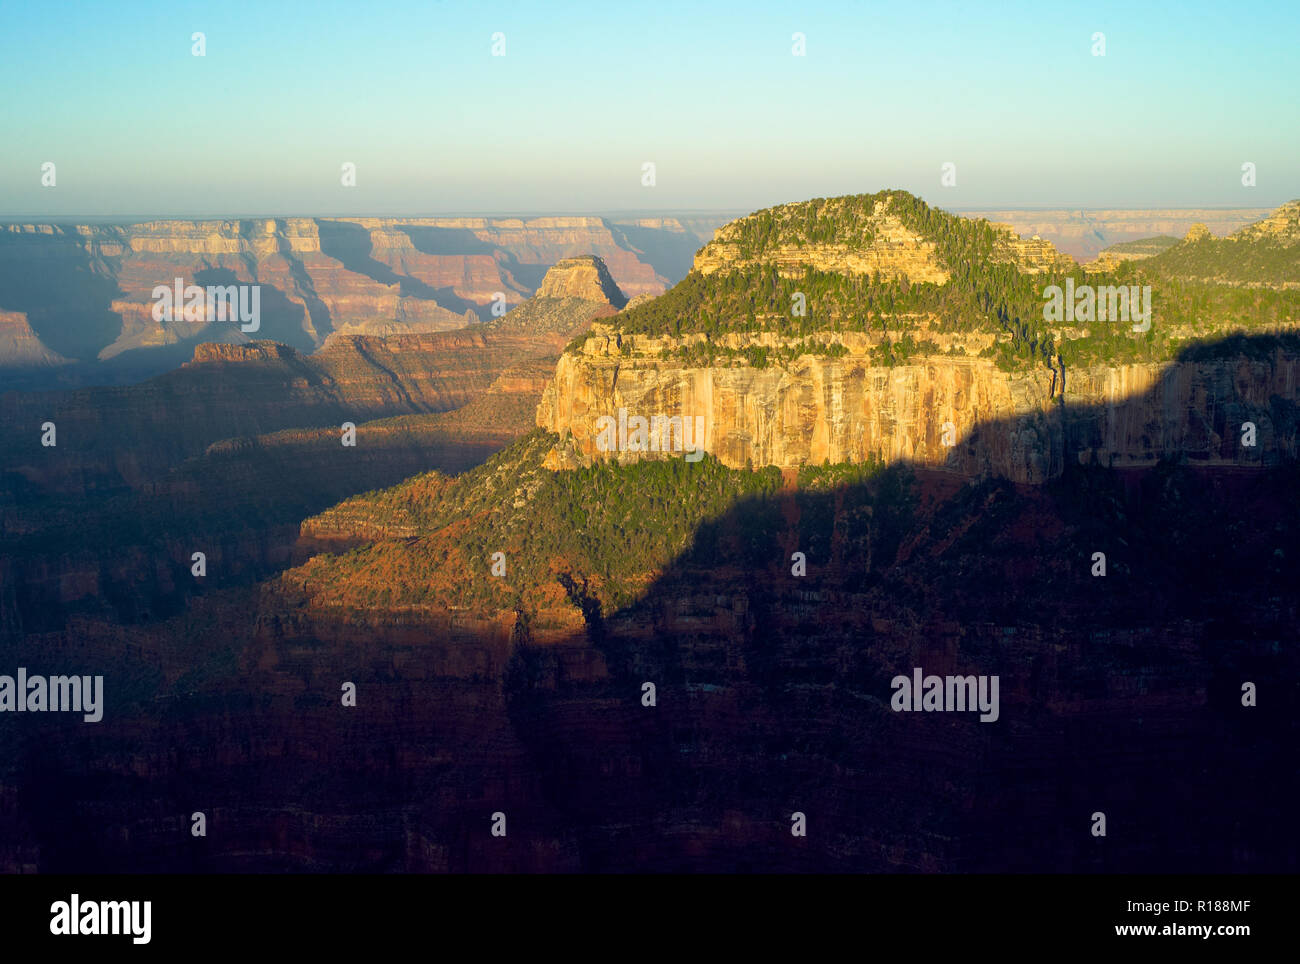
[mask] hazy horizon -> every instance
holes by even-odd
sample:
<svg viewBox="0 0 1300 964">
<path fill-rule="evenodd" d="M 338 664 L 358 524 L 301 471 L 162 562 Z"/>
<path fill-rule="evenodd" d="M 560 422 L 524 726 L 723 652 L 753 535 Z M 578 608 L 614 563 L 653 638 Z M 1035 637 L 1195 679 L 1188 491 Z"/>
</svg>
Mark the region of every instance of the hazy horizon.
<svg viewBox="0 0 1300 964">
<path fill-rule="evenodd" d="M 1283 4 L 1251 7 L 1248 17 L 1202 4 L 1134 7 L 1116 2 L 1068 11 L 1014 3 L 991 13 L 942 2 L 873 11 L 842 2 L 802 10 L 771 4 L 613 6 L 598 4 L 397 4 L 380 11 L 327 2 L 310 9 L 246 4 L 172 6 L 149 1 L 129 10 L 63 4 L 10 10 L 0 45 L 0 80 L 11 93 L 0 109 L 0 216 L 11 219 L 252 216 L 421 216 L 412 212 L 752 211 L 785 201 L 902 188 L 948 210 L 1047 209 L 1272 208 L 1300 195 L 1300 128 L 1288 123 L 1300 69 L 1292 53 L 1300 10 Z M 1256 165 L 1256 187 L 1242 186 L 1244 163 Z M 355 186 L 343 186 L 343 164 L 355 164 Z M 944 164 L 953 164 L 955 185 L 940 185 Z M 45 164 L 54 163 L 54 186 L 41 185 Z M 655 164 L 654 186 L 643 184 L 645 163 Z M 1096 33 L 1105 34 L 1105 56 L 1097 56 Z"/>
<path fill-rule="evenodd" d="M 454 210 L 409 212 L 311 213 L 273 211 L 230 213 L 127 213 L 108 215 L 74 213 L 40 216 L 0 212 L 0 223 L 99 224 L 135 224 L 158 220 L 230 221 L 271 219 L 278 220 L 293 219 L 354 220 L 370 218 L 413 219 L 456 218 L 506 219 L 510 218 L 589 217 L 611 219 L 731 216 L 740 217 L 761 209 L 721 208 L 670 208 L 666 209 L 531 210 Z M 1047 213 L 1062 211 L 1086 213 L 1099 212 L 1218 211 L 1273 210 L 1300 197 L 1268 204 L 1215 205 L 1201 204 L 1113 206 L 1031 205 L 998 205 L 947 207 L 931 205 L 961 215 L 1004 212 Z M 812 199 L 803 198 L 777 201 L 766 207 Z"/>
</svg>

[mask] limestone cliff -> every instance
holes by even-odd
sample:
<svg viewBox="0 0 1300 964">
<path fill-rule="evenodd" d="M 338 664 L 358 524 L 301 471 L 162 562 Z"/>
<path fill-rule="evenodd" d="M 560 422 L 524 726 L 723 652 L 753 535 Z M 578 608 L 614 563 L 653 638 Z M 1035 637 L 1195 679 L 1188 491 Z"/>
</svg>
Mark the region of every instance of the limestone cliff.
<svg viewBox="0 0 1300 964">
<path fill-rule="evenodd" d="M 1296 422 L 1284 414 L 1287 401 L 1294 405 L 1300 380 L 1300 357 L 1279 348 L 1266 358 L 1104 366 L 1069 370 L 1062 392 L 1059 371 L 1002 372 L 988 359 L 939 355 L 892 367 L 875 365 L 866 353 L 831 357 L 806 355 L 786 367 L 693 367 L 640 355 L 627 356 L 604 329 L 589 337 L 580 352 L 563 355 L 538 409 L 536 424 L 563 437 L 548 463 L 554 468 L 616 455 L 623 460 L 662 455 L 636 451 L 600 452 L 597 420 L 604 415 L 703 417 L 705 450 L 732 467 L 767 465 L 790 467 L 824 462 L 911 461 L 972 477 L 990 475 L 1037 484 L 1059 475 L 1067 460 L 1098 460 L 1120 466 L 1152 464 L 1162 456 L 1181 453 L 1205 464 L 1255 464 L 1295 450 Z M 1257 425 L 1258 445 L 1252 448 L 1240 445 L 1241 425 L 1249 420 Z"/>
<path fill-rule="evenodd" d="M 941 463 L 954 453 L 939 444 L 944 422 L 952 421 L 960 433 L 980 422 L 1008 419 L 1022 421 L 1027 444 L 1011 440 L 994 464 L 1013 475 L 1042 478 L 1060 467 L 1047 446 L 1051 380 L 1036 376 L 1002 378 L 987 360 L 943 357 L 919 364 L 875 369 L 864 356 L 835 358 L 804 356 L 788 368 L 756 368 L 743 364 L 730 367 L 687 368 L 650 358 L 627 358 L 598 335 L 589 338 L 581 353 L 563 355 L 538 411 L 538 424 L 568 439 L 556 456 L 596 457 L 596 418 L 626 409 L 629 415 L 703 416 L 705 449 L 730 466 L 763 465 L 795 466 L 809 463 L 912 459 Z M 977 466 L 965 464 L 964 447 L 958 454 L 958 466 L 974 471 Z"/>
<path fill-rule="evenodd" d="M 1111 465 L 1145 465 L 1176 454 L 1210 464 L 1256 464 L 1295 451 L 1298 363 L 1295 306 L 1281 300 L 1269 324 L 1257 324 L 1255 345 L 1207 355 L 1197 339 L 1225 338 L 1238 329 L 1240 299 L 1181 305 L 1163 288 L 1159 331 L 1144 343 L 1126 329 L 1044 327 L 1040 282 L 1024 276 L 1070 273 L 1079 266 L 1039 238 L 1024 240 L 1002 225 L 972 226 L 897 191 L 773 207 L 725 225 L 697 256 L 695 270 L 675 291 L 595 326 L 584 342 L 563 356 L 537 410 L 537 424 L 562 438 L 547 462 L 553 469 L 607 457 L 637 459 L 685 449 L 662 425 L 638 436 L 637 419 L 674 418 L 702 427 L 704 449 L 731 467 L 904 460 L 972 477 L 990 475 L 1036 484 L 1058 476 L 1068 461 L 1094 458 Z M 1199 270 L 1206 258 L 1221 255 L 1237 274 L 1273 270 L 1293 257 L 1297 205 L 1291 205 L 1227 240 L 1189 238 L 1144 261 L 1158 283 L 1162 272 Z M 836 284 L 848 299 L 876 299 L 878 316 L 828 311 Z M 803 315 L 791 310 L 781 279 L 810 289 Z M 899 310 L 909 284 L 922 291 L 911 310 Z M 618 421 L 619 438 L 600 437 L 604 416 Z M 1241 445 L 1242 425 L 1256 426 L 1256 445 Z M 996 303 L 1007 289 L 1029 293 L 1019 302 Z M 981 274 L 986 264 L 1015 265 L 1012 281 L 1004 269 Z M 1028 353 L 1008 357 L 1013 338 Z M 978 256 L 974 269 L 960 267 L 960 258 Z"/>
</svg>

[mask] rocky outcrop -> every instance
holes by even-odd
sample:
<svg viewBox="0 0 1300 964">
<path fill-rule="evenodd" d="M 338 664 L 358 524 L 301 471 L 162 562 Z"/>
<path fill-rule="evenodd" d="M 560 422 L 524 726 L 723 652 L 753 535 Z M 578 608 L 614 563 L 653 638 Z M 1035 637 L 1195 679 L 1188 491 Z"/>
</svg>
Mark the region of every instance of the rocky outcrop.
<svg viewBox="0 0 1300 964">
<path fill-rule="evenodd" d="M 484 329 L 512 335 L 525 335 L 542 338 L 560 337 L 566 339 L 586 330 L 594 319 L 611 316 L 628 302 L 613 280 L 601 259 L 593 255 L 561 260 L 548 271 L 536 295 L 497 319 L 486 324 Z"/>
<path fill-rule="evenodd" d="M 625 244 L 611 221 L 598 217 L 479 218 L 473 217 L 439 217 L 427 218 L 340 219 L 340 223 L 358 225 L 370 235 L 375 260 L 406 272 L 435 289 L 454 287 L 459 296 L 487 307 L 497 292 L 505 292 L 510 303 L 533 294 L 544 271 L 565 257 L 588 253 L 602 257 L 621 289 L 632 294 L 661 292 L 674 281 L 661 274 L 636 251 Z M 664 233 L 681 237 L 680 243 L 691 244 L 696 240 L 679 230 L 659 228 Z M 467 249 L 486 252 L 473 258 L 458 253 Z"/>
<path fill-rule="evenodd" d="M 68 360 L 52 351 L 40 341 L 22 312 L 0 311 L 0 368 L 42 368 L 67 364 Z"/>
<path fill-rule="evenodd" d="M 1292 200 L 1274 210 L 1265 217 L 1233 233 L 1229 239 L 1250 242 L 1267 241 L 1289 246 L 1300 244 L 1300 200 Z"/>
<path fill-rule="evenodd" d="M 712 240 L 695 257 L 694 270 L 706 276 L 718 271 L 729 271 L 755 264 L 773 264 L 789 275 L 801 274 L 807 265 L 824 272 L 880 276 L 887 279 L 905 278 L 912 282 L 946 283 L 950 274 L 940 262 L 935 243 L 920 236 L 891 211 L 890 199 L 877 201 L 869 216 L 853 218 L 845 229 L 836 232 L 833 239 L 784 243 L 778 238 L 808 203 L 782 206 L 732 221 L 718 230 Z M 850 218 L 851 198 L 833 198 L 820 203 L 815 215 L 820 219 Z"/>
<path fill-rule="evenodd" d="M 594 255 L 560 260 L 547 273 L 537 292 L 538 298 L 574 298 L 603 303 L 619 310 L 627 304 L 627 299 L 613 279 L 603 261 Z"/>
<path fill-rule="evenodd" d="M 908 224 L 898 198 L 882 191 L 864 212 L 862 197 L 841 197 L 778 206 L 738 219 L 720 228 L 695 258 L 694 269 L 703 275 L 733 271 L 757 264 L 774 264 L 786 276 L 797 276 L 809 267 L 824 272 L 943 284 L 950 280 L 949 267 L 940 255 L 940 244 Z M 996 235 L 990 260 L 1015 264 L 1024 273 L 1071 270 L 1075 261 L 1038 236 L 1021 238 L 1010 224 L 991 223 Z"/>
<path fill-rule="evenodd" d="M 994 250 L 993 260 L 1004 263 L 1014 263 L 1023 273 L 1034 274 L 1052 271 L 1067 272 L 1077 267 L 1074 259 L 1060 252 L 1049 242 L 1036 235 L 1029 238 L 1020 237 L 1011 225 L 993 224 L 999 235 Z"/>
</svg>

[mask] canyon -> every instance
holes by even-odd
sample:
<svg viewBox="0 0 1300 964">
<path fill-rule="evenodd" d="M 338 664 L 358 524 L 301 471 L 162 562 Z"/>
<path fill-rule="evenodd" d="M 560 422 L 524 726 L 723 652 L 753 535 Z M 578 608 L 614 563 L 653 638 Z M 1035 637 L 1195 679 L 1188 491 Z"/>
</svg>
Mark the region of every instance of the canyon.
<svg viewBox="0 0 1300 964">
<path fill-rule="evenodd" d="M 445 605 L 456 584 L 491 584 L 487 560 L 456 555 L 476 510 L 436 526 L 386 530 L 393 516 L 349 512 L 314 530 L 376 559 L 400 552 L 442 570 L 426 607 L 388 599 L 353 564 L 198 599 L 184 614 L 113 634 L 95 621 L 30 636 L 23 648 L 50 662 L 108 660 L 104 740 L 121 750 L 88 769 L 75 754 L 87 737 L 67 727 L 39 753 L 20 737 L 5 820 L 8 867 L 422 872 L 812 870 L 891 872 L 1292 868 L 1294 831 L 1283 801 L 1266 791 L 1292 763 L 1296 722 L 1280 707 L 1242 712 L 1239 680 L 1263 680 L 1269 692 L 1296 676 L 1294 651 L 1275 645 L 1294 625 L 1295 560 L 1283 552 L 1297 533 L 1293 472 L 1183 469 L 1138 472 L 1083 468 L 1069 480 L 1025 488 L 993 480 L 966 486 L 918 469 L 911 483 L 891 476 L 746 500 L 698 529 L 694 545 L 665 568 L 642 573 L 636 601 L 606 608 L 578 570 L 569 590 L 534 597 L 526 609 Z M 1000 678 L 1000 715 L 891 713 L 889 680 L 917 665 L 936 673 Z M 500 465 L 501 508 L 521 525 L 547 508 L 526 494 L 551 440 L 544 436 Z M 1100 847 L 1087 835 L 1088 815 L 1101 808 L 1126 834 Z M 510 545 L 510 574 L 545 573 L 547 558 Z M 210 815 L 209 837 L 188 840 L 189 803 Z M 1089 552 L 1102 545 L 1111 555 L 1107 580 L 1089 576 Z M 511 836 L 500 846 L 487 833 L 491 813 L 508 813 Z M 663 517 L 649 514 L 626 535 L 650 542 Z M 808 553 L 808 576 L 791 577 L 790 549 Z M 807 814 L 809 837 L 789 836 L 793 811 Z M 340 681 L 356 683 L 357 707 L 340 706 Z M 657 703 L 642 703 L 644 681 L 656 684 Z"/>
<path fill-rule="evenodd" d="M 1018 234 L 1029 237 L 1038 236 L 1051 242 L 1055 247 L 1082 262 L 1094 260 L 1106 247 L 1160 235 L 1184 236 L 1194 224 L 1203 224 L 1214 236 L 1224 236 L 1269 215 L 1272 209 L 1259 207 L 1242 207 L 1227 209 L 1210 208 L 1118 209 L 963 210 L 957 213 L 1007 225 Z"/>
<path fill-rule="evenodd" d="M 208 221 L 167 220 L 129 224 L 0 224 L 0 386 L 24 389 L 139 380 L 180 365 L 204 342 L 245 343 L 249 338 L 234 325 L 204 321 L 155 321 L 149 293 L 179 276 L 194 284 L 258 284 L 262 290 L 262 326 L 255 337 L 277 341 L 308 354 L 335 334 L 382 335 L 450 330 L 493 318 L 493 305 L 511 309 L 537 292 L 549 267 L 575 254 L 601 256 L 620 289 L 629 296 L 661 293 L 685 272 L 695 251 L 726 218 L 696 216 L 647 218 L 557 217 L 511 218 L 284 218 Z"/>
<path fill-rule="evenodd" d="M 1090 336 L 1057 328 L 1052 352 L 1025 321 L 1045 286 L 1079 267 L 1050 244 L 959 222 L 896 192 L 763 211 L 721 229 L 676 287 L 627 301 L 616 271 L 595 258 L 562 258 L 507 315 L 453 331 L 374 335 L 332 330 L 313 353 L 269 342 L 202 346 L 190 364 L 140 385 L 5 397 L 1 645 L 31 672 L 104 674 L 106 708 L 92 736 L 69 721 L 0 720 L 0 865 L 5 870 L 372 871 L 1295 872 L 1297 831 L 1286 804 L 1295 785 L 1297 572 L 1295 295 L 1200 273 L 1206 258 L 1235 257 L 1232 273 L 1290 257 L 1288 211 L 1223 249 L 1198 235 L 1116 268 L 1189 290 L 1199 322 L 1160 315 L 1141 361 L 1114 338 L 1087 364 L 1070 344 Z M 912 671 L 998 679 L 998 716 L 891 711 L 891 681 Z M 596 422 L 619 412 L 704 417 L 705 456 L 599 450 Z M 210 547 L 206 582 L 189 574 L 190 551 Z M 1113 834 L 1100 842 L 1087 831 L 1094 811 L 1106 811 Z M 59 423 L 59 448 L 41 450 L 39 424 Z M 806 287 L 808 315 L 791 314 L 790 286 Z M 357 450 L 339 445 L 342 420 L 357 423 Z M 209 836 L 190 837 L 188 815 L 206 812 Z M 855 315 L 834 300 L 846 292 L 872 307 Z M 1256 707 L 1241 700 L 1244 680 L 1268 696 Z M 495 812 L 508 814 L 509 837 L 489 833 Z M 807 837 L 789 832 L 796 811 L 807 818 Z"/>
<path fill-rule="evenodd" d="M 277 342 L 203 343 L 188 364 L 137 385 L 0 395 L 0 531 L 7 549 L 0 570 L 5 632 L 20 633 L 84 608 L 130 621 L 181 605 L 195 585 L 180 577 L 200 541 L 210 557 L 214 587 L 246 583 L 289 563 L 301 518 L 351 494 L 392 483 L 424 470 L 463 471 L 530 429 L 538 399 L 563 345 L 598 317 L 611 315 L 626 301 L 599 258 L 560 260 L 541 282 L 543 291 L 498 318 L 451 331 L 390 336 L 332 335 L 329 344 L 310 356 Z M 355 449 L 341 446 L 341 425 L 356 425 Z M 43 446 L 41 425 L 55 425 L 57 445 Z"/>
</svg>

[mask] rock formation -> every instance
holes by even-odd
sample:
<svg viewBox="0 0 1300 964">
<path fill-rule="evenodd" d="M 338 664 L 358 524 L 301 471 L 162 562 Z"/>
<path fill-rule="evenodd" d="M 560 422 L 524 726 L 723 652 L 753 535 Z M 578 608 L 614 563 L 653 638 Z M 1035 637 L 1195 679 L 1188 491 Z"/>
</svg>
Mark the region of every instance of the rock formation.
<svg viewBox="0 0 1300 964">
<path fill-rule="evenodd" d="M 1289 246 L 1300 243 L 1300 198 L 1284 204 L 1263 218 L 1243 227 L 1228 237 L 1233 240 L 1248 242 L 1269 241 Z"/>
<path fill-rule="evenodd" d="M 661 456 L 645 451 L 600 452 L 597 447 L 597 419 L 624 410 L 630 415 L 704 417 L 705 449 L 729 466 L 772 465 L 789 468 L 824 462 L 909 461 L 969 476 L 995 475 L 1021 482 L 1041 483 L 1060 474 L 1067 459 L 1094 458 L 1121 465 L 1149 465 L 1178 452 L 1209 464 L 1256 464 L 1261 455 L 1237 443 L 1241 424 L 1251 420 L 1269 435 L 1272 455 L 1294 450 L 1296 426 L 1289 420 L 1277 421 L 1276 399 L 1294 399 L 1300 380 L 1300 356 L 1280 349 L 1259 360 L 1239 359 L 1229 371 L 1220 361 L 1071 368 L 1062 394 L 1051 370 L 1005 373 L 987 359 L 936 355 L 914 364 L 876 366 L 867 352 L 833 358 L 806 356 L 785 368 L 721 367 L 693 368 L 643 355 L 628 357 L 600 330 L 577 352 L 564 354 L 538 408 L 537 425 L 563 437 L 551 464 L 558 466 L 614 456 L 622 460 Z M 972 434 L 978 425 L 993 423 L 1003 426 L 1004 435 Z M 1133 397 L 1147 398 L 1148 409 L 1118 404 Z"/>
<path fill-rule="evenodd" d="M 782 206 L 739 219 L 723 226 L 696 256 L 693 270 L 707 276 L 719 270 L 731 270 L 755 263 L 775 264 L 789 273 L 801 273 L 806 265 L 832 272 L 906 279 L 916 282 L 946 283 L 949 273 L 939 262 L 935 244 L 905 225 L 890 208 L 889 200 L 878 201 L 868 216 L 860 216 L 849 208 L 844 198 L 832 198 L 818 204 L 814 217 L 827 224 L 836 224 L 836 230 L 824 240 L 799 237 L 795 212 L 804 205 Z M 799 241 L 781 241 L 782 234 L 793 231 Z"/>
<path fill-rule="evenodd" d="M 13 561 L 0 568 L 0 593 L 11 628 L 40 626 L 67 607 L 114 608 L 124 614 L 175 605 L 198 586 L 180 576 L 195 545 L 202 543 L 212 563 L 213 584 L 227 586 L 259 578 L 288 563 L 302 517 L 350 495 L 432 469 L 453 472 L 471 467 L 530 429 L 538 402 L 564 343 L 624 300 L 599 258 L 562 261 L 543 279 L 542 288 L 564 296 L 538 295 L 491 322 L 452 331 L 380 337 L 334 334 L 322 350 L 308 356 L 278 342 L 204 343 L 183 367 L 136 386 L 6 394 L 0 402 L 0 534 L 9 546 Z M 356 425 L 356 447 L 341 447 L 342 423 Z M 56 425 L 57 446 L 41 446 L 42 424 Z"/>
<path fill-rule="evenodd" d="M 694 251 L 721 219 L 616 221 L 591 216 L 521 219 L 448 218 L 272 219 L 212 221 L 167 220 L 125 225 L 0 224 L 0 313 L 23 314 L 48 357 L 30 341 L 0 340 L 0 369 L 31 368 L 59 355 L 81 363 L 75 374 L 89 380 L 105 380 L 107 372 L 132 372 L 139 378 L 175 367 L 203 341 L 276 340 L 306 353 L 319 347 L 333 334 L 380 335 L 446 330 L 493 318 L 493 305 L 518 306 L 537 291 L 549 266 L 568 257 L 593 254 L 603 259 L 613 283 L 630 294 L 660 293 L 679 278 Z M 188 285 L 259 285 L 262 291 L 260 328 L 250 333 L 227 321 L 154 320 L 153 290 L 172 285 L 178 276 Z"/>
<path fill-rule="evenodd" d="M 1277 346 L 1248 358 L 1204 362 L 1181 356 L 1162 362 L 1077 365 L 1066 371 L 1058 357 L 1010 371 L 986 354 L 1008 335 L 955 330 L 911 315 L 892 323 L 931 345 L 922 357 L 882 364 L 880 350 L 896 332 L 851 331 L 824 322 L 817 354 L 809 351 L 806 336 L 779 333 L 793 323 L 776 314 L 759 319 L 779 330 L 632 335 L 604 323 L 562 357 L 537 413 L 537 425 L 562 437 L 548 464 L 559 468 L 602 458 L 665 457 L 640 446 L 603 452 L 597 443 L 601 417 L 703 418 L 704 448 L 728 466 L 771 465 L 787 468 L 831 462 L 911 462 L 971 476 L 993 475 L 1037 484 L 1060 475 L 1067 461 L 1096 458 L 1108 464 L 1145 465 L 1178 453 L 1208 464 L 1256 464 L 1262 450 L 1239 445 L 1240 426 L 1249 421 L 1269 436 L 1270 458 L 1295 450 L 1296 426 L 1286 407 L 1295 403 L 1300 362 L 1294 347 Z M 703 290 L 726 290 L 727 276 L 754 265 L 775 265 L 780 273 L 798 279 L 806 268 L 850 276 L 866 273 L 945 285 L 949 276 L 939 243 L 903 223 L 898 199 L 889 195 L 871 202 L 845 198 L 778 207 L 725 225 L 700 253 L 692 276 Z M 1029 275 L 1078 268 L 1071 259 L 994 226 L 991 260 L 1006 260 Z M 1215 245 L 1227 246 L 1228 254 L 1272 252 L 1290 236 L 1295 205 Z M 1166 339 L 1232 331 L 1238 319 L 1197 317 L 1194 332 L 1163 321 Z M 753 363 L 747 352 L 792 350 L 797 356 L 778 365 Z M 725 363 L 690 363 L 691 349 L 730 351 Z M 1184 249 L 1177 244 L 1149 260 L 1154 272 Z M 1149 410 L 1118 404 L 1135 396 L 1148 400 Z M 986 424 L 999 424 L 1003 436 L 974 433 Z M 828 223 L 836 226 L 834 241 L 823 240 Z M 1064 326 L 1056 334 L 1066 338 L 1082 333 Z"/>
<path fill-rule="evenodd" d="M 0 311 L 0 370 L 7 368 L 43 368 L 60 365 L 66 365 L 69 361 L 46 347 L 32 329 L 23 312 Z"/>
<path fill-rule="evenodd" d="M 592 256 L 560 260 L 549 270 L 537 292 L 538 298 L 576 298 L 589 301 L 604 302 L 617 309 L 623 308 L 628 301 L 599 257 Z"/>
</svg>

